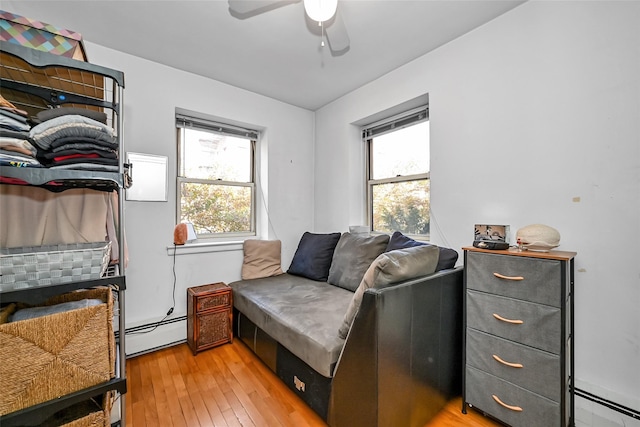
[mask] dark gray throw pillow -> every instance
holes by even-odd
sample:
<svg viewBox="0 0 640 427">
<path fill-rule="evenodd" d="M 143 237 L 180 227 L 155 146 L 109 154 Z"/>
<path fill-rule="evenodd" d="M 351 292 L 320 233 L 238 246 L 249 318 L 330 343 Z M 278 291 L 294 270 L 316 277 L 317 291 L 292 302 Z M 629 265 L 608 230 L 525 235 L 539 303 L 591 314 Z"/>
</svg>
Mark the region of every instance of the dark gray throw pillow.
<svg viewBox="0 0 640 427">
<path fill-rule="evenodd" d="M 335 248 L 341 236 L 340 232 L 324 234 L 318 234 L 305 232 L 302 237 L 287 273 L 305 277 L 309 279 L 320 281 L 327 281 L 332 260 Z"/>
<path fill-rule="evenodd" d="M 353 291 L 357 289 L 365 273 L 371 264 L 378 256 L 384 252 L 389 240 L 389 235 L 378 235 L 374 236 L 354 234 L 346 232 L 342 234 L 335 249 L 329 273 L 328 283 Z"/>
<path fill-rule="evenodd" d="M 429 244 L 424 242 L 420 242 L 403 235 L 400 231 L 395 231 L 391 236 L 385 252 L 397 249 L 401 249 Z M 439 259 L 435 271 L 454 268 L 458 258 L 458 252 L 452 249 L 438 246 L 439 250 Z"/>
</svg>

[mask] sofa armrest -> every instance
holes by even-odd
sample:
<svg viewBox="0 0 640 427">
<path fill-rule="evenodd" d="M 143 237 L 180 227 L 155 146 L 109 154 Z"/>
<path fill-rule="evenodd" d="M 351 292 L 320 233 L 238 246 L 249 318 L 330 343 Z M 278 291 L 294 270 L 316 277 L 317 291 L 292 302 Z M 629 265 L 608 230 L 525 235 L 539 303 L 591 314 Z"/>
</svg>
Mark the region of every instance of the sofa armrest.
<svg viewBox="0 0 640 427">
<path fill-rule="evenodd" d="M 463 267 L 456 268 L 380 288 L 368 289 L 364 294 L 362 303 L 351 327 L 334 373 L 328 420 L 331 427 L 376 426 L 398 425 L 409 426 L 422 426 L 446 404 L 447 400 L 461 391 L 462 355 L 462 335 Z"/>
</svg>

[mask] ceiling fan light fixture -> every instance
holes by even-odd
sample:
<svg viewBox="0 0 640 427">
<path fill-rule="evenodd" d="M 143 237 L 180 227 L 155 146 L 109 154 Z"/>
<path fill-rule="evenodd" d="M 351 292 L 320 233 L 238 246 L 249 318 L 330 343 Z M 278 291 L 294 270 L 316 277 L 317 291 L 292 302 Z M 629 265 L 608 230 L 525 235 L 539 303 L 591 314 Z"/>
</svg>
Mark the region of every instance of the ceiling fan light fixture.
<svg viewBox="0 0 640 427">
<path fill-rule="evenodd" d="M 303 0 L 304 4 L 305 10 L 310 19 L 319 22 L 323 22 L 328 20 L 332 18 L 336 12 L 338 0 Z"/>
</svg>

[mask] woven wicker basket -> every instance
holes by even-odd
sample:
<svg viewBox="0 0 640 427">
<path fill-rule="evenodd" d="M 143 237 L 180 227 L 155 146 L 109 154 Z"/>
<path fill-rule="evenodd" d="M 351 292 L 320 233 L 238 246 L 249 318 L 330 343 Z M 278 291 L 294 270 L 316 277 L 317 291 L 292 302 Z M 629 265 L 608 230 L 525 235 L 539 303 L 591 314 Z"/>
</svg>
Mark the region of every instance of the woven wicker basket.
<svg viewBox="0 0 640 427">
<path fill-rule="evenodd" d="M 56 284 L 100 278 L 104 273 L 110 260 L 110 252 L 111 242 L 94 242 L 88 243 L 64 244 L 0 249 L 0 290 L 7 290 Z"/>
<path fill-rule="evenodd" d="M 85 299 L 100 299 L 105 303 L 88 307 L 31 319 L 2 324 L 0 330 L 0 416 L 9 413 L 105 382 L 114 377 L 116 354 L 112 323 L 113 313 L 113 299 L 110 287 L 77 291 L 57 296 L 42 305 L 51 305 Z"/>
</svg>

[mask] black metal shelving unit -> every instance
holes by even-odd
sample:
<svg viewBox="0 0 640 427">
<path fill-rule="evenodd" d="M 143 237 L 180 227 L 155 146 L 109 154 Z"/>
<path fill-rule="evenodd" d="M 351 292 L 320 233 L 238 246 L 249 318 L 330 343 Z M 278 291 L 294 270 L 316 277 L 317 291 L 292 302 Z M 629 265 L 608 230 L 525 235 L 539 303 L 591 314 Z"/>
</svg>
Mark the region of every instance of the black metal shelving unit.
<svg viewBox="0 0 640 427">
<path fill-rule="evenodd" d="M 28 48 L 6 41 L 0 41 L 0 88 L 5 98 L 31 113 L 44 109 L 64 105 L 78 106 L 111 111 L 110 124 L 114 129 L 119 143 L 119 163 L 118 172 L 109 172 L 86 170 L 0 166 L 0 177 L 9 178 L 5 183 L 35 186 L 58 192 L 73 188 L 88 188 L 105 191 L 117 191 L 119 204 L 118 232 L 119 252 L 117 275 L 93 280 L 69 282 L 46 286 L 26 287 L 19 283 L 12 287 L 5 285 L 0 289 L 0 302 L 5 303 L 17 301 L 34 304 L 40 303 L 52 296 L 76 290 L 108 285 L 117 294 L 117 308 L 118 330 L 125 331 L 125 298 L 126 282 L 124 272 L 124 189 L 130 185 L 129 172 L 124 163 L 123 122 L 122 106 L 124 83 L 124 74 L 120 71 Z M 115 424 L 125 425 L 125 394 L 127 390 L 126 371 L 126 356 L 124 339 L 116 339 L 117 353 L 116 377 L 106 382 L 39 404 L 0 416 L 0 425 L 4 427 L 39 425 L 57 412 L 110 391 L 119 393 L 120 421 Z"/>
</svg>

